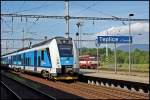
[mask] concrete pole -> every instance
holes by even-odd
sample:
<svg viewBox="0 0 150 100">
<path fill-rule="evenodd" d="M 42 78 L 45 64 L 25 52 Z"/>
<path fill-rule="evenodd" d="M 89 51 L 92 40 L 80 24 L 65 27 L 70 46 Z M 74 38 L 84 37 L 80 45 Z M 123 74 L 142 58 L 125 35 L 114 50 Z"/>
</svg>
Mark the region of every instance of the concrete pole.
<svg viewBox="0 0 150 100">
<path fill-rule="evenodd" d="M 99 49 L 97 45 L 97 68 L 98 70 L 99 62 L 99 61 L 98 57 L 99 59 L 98 55 L 99 57 L 98 50 Z"/>
<path fill-rule="evenodd" d="M 106 61 L 108 64 L 108 44 L 106 40 Z M 107 35 L 108 37 L 108 33 L 107 31 Z"/>
<path fill-rule="evenodd" d="M 117 73 L 117 61 L 116 48 L 116 43 L 114 43 L 115 47 L 114 53 L 115 57 L 115 73 Z"/>
<path fill-rule="evenodd" d="M 14 47 L 14 39 L 13 41 L 13 49 Z"/>
<path fill-rule="evenodd" d="M 8 49 L 7 40 L 6 41 L 6 55 L 8 53 Z"/>
<path fill-rule="evenodd" d="M 97 44 L 97 70 L 98 72 L 99 62 L 99 46 L 101 45 Z"/>
<path fill-rule="evenodd" d="M 24 49 L 24 28 L 22 32 L 23 32 L 23 40 L 22 38 L 23 44 L 22 43 L 23 47 Z"/>
<path fill-rule="evenodd" d="M 131 74 L 131 48 L 130 37 L 129 38 L 129 74 Z M 131 32 L 130 27 L 130 15 L 129 17 L 129 36 L 131 36 L 130 30 Z"/>
<path fill-rule="evenodd" d="M 12 35 L 13 33 L 13 16 L 12 18 Z"/>
<path fill-rule="evenodd" d="M 76 41 L 78 42 L 76 42 L 78 50 L 79 48 L 79 33 L 77 31 L 76 36 Z"/>
<path fill-rule="evenodd" d="M 68 38 L 69 38 L 69 1 L 66 0 L 65 3 L 65 14 L 66 26 L 66 32 L 65 37 Z"/>
<path fill-rule="evenodd" d="M 131 20 L 130 22 L 131 16 L 134 16 L 134 14 L 129 14 L 129 74 L 131 74 L 131 37 L 130 39 L 131 35 Z"/>
<path fill-rule="evenodd" d="M 76 45 L 78 49 L 78 41 L 77 32 L 76 34 Z"/>
<path fill-rule="evenodd" d="M 80 56 L 82 53 L 82 42 L 81 29 L 81 22 L 79 26 L 79 30 L 80 42 Z"/>
<path fill-rule="evenodd" d="M 78 28 L 78 35 L 79 33 L 78 37 L 79 39 L 78 44 L 79 42 L 78 46 L 79 52 L 79 56 L 81 53 L 81 22 L 80 21 L 76 24 Z"/>
</svg>

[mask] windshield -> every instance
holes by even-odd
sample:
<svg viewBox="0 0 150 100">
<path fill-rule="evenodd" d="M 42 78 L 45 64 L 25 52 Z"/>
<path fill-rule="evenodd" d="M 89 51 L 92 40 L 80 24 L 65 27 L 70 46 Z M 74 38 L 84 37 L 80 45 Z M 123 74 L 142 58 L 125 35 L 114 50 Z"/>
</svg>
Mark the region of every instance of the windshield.
<svg viewBox="0 0 150 100">
<path fill-rule="evenodd" d="M 68 57 L 73 56 L 72 47 L 72 45 L 70 44 L 60 44 L 58 45 L 60 56 L 62 57 L 66 57 L 67 56 Z"/>
</svg>

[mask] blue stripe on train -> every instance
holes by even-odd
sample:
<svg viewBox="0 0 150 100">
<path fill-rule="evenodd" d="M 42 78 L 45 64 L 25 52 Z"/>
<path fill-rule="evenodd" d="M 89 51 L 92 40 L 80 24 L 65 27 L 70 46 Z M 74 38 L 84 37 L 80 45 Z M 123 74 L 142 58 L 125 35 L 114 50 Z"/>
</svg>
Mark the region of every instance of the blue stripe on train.
<svg viewBox="0 0 150 100">
<path fill-rule="evenodd" d="M 74 58 L 72 57 L 61 57 L 60 59 L 61 65 L 73 65 Z"/>
</svg>

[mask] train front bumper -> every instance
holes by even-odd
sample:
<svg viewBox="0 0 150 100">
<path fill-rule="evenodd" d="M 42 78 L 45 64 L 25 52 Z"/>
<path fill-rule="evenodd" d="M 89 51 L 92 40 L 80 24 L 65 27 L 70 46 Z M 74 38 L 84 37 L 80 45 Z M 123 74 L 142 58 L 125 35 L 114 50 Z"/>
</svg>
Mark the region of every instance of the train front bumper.
<svg viewBox="0 0 150 100">
<path fill-rule="evenodd" d="M 77 80 L 78 78 L 78 77 L 66 76 L 60 76 L 58 77 L 54 77 L 55 80 Z"/>
</svg>

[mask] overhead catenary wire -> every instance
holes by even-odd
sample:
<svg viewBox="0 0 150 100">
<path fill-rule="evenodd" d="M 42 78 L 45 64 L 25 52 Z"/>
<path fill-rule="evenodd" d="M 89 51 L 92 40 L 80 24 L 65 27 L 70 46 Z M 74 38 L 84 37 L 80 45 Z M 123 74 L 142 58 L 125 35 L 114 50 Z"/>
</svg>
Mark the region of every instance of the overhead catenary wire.
<svg viewBox="0 0 150 100">
<path fill-rule="evenodd" d="M 89 9 L 97 4 L 98 3 L 93 3 L 93 4 L 83 9 L 76 14 L 80 15 L 80 13 Z"/>
<path fill-rule="evenodd" d="M 35 18 L 37 19 L 33 21 L 32 24 L 28 26 L 28 31 L 34 27 L 36 26 L 34 25 L 38 25 L 37 21 L 38 22 L 40 18 Z M 58 23 L 54 23 L 51 25 L 48 26 L 51 27 L 58 25 L 59 23 L 60 25 L 60 20 Z M 46 29 L 49 31 L 50 31 L 50 29 Z M 51 33 L 55 33 L 53 32 L 48 32 Z M 53 28 L 52 28 L 51 29 L 55 29 Z M 43 21 L 42 20 L 42 22 L 43 22 Z M 45 31 L 46 31 L 47 30 L 45 30 Z M 39 33 L 40 33 L 40 32 L 39 31 Z"/>
<path fill-rule="evenodd" d="M 91 5 L 87 7 L 79 12 L 77 13 L 80 13 L 88 9 L 93 11 L 97 11 L 98 13 L 102 14 L 115 18 L 119 18 L 119 17 L 112 15 L 108 13 L 104 13 L 104 12 L 97 9 L 92 8 L 96 5 L 97 5 L 97 1 L 96 3 L 94 3 Z M 86 6 L 81 5 L 84 7 Z M 77 4 L 77 6 L 78 6 L 78 5 Z"/>
<path fill-rule="evenodd" d="M 4 22 L 7 27 L 11 30 L 12 30 L 12 28 L 7 22 L 5 19 L 1 18 L 2 22 Z"/>
<path fill-rule="evenodd" d="M 36 18 L 36 20 L 32 22 L 32 24 L 28 27 L 27 28 L 28 32 L 34 25 L 35 27 L 36 23 L 39 19 L 40 18 Z"/>
<path fill-rule="evenodd" d="M 118 16 L 110 15 L 112 14 L 105 13 L 99 10 L 92 8 L 98 3 L 95 3 L 87 7 L 83 10 L 80 11 L 79 13 L 80 13 L 85 10 L 90 9 L 88 10 L 96 11 L 101 14 L 102 14 L 115 18 L 120 18 Z M 125 25 L 126 25 L 125 22 L 122 21 L 122 24 Z M 94 21 L 92 22 L 94 23 Z M 94 25 L 95 24 L 93 24 L 93 25 Z"/>
<path fill-rule="evenodd" d="M 16 12 L 18 12 L 21 11 L 24 6 L 26 2 L 27 1 L 22 1 L 24 2 L 20 5 L 19 9 L 20 10 Z M 12 14 L 17 14 L 15 12 Z"/>
<path fill-rule="evenodd" d="M 1 14 L 1 16 L 6 17 L 23 17 L 27 18 L 25 17 L 30 18 L 44 18 L 59 19 L 65 19 L 65 16 L 53 16 L 39 15 L 28 15 L 14 14 Z M 87 20 L 106 20 L 121 21 L 129 21 L 129 18 L 110 18 L 106 17 L 108 18 L 100 17 L 82 17 L 70 16 L 69 20 L 70 19 L 74 19 Z M 130 21 L 149 21 L 149 19 L 141 19 L 137 18 L 139 19 L 130 19 Z"/>
<path fill-rule="evenodd" d="M 116 16 L 106 13 L 103 12 L 99 10 L 91 8 L 93 9 L 93 10 L 98 12 L 99 13 L 110 16 L 114 18 L 121 18 L 117 16 Z M 122 24 L 125 25 L 126 25 L 125 22 L 122 21 Z"/>
<path fill-rule="evenodd" d="M 48 4 L 45 5 L 46 2 L 40 6 L 28 9 L 27 9 L 20 11 L 9 13 L 11 14 L 15 14 L 25 12 L 33 10 L 36 10 L 41 8 L 48 7 L 50 5 Z"/>
<path fill-rule="evenodd" d="M 86 11 L 87 9 L 89 9 L 96 5 L 96 3 L 93 3 L 93 4 L 87 7 L 81 11 L 81 12 L 83 11 Z M 21 11 L 17 11 L 17 13 L 26 12 L 26 11 L 31 11 L 31 10 L 34 10 L 34 8 L 31 9 L 21 10 Z M 37 22 L 40 19 L 40 17 L 36 17 L 36 20 L 33 22 L 33 25 L 32 24 L 30 28 L 34 26 L 34 23 L 36 24 Z M 114 18 L 118 19 L 118 17 L 114 17 L 114 16 L 109 15 Z M 77 17 L 71 17 L 72 19 L 77 19 Z M 92 20 L 90 18 L 84 18 L 88 20 Z M 94 23 L 94 20 L 96 20 L 96 18 L 94 19 L 94 16 L 93 19 L 92 19 Z M 41 6 L 41 8 L 44 8 Z M 83 18 L 83 17 L 80 17 L 80 18 Z M 13 26 L 13 23 L 12 23 L 12 26 Z M 34 7 L 37 8 L 37 7 Z M 21 18 L 22 18 L 22 15 Z M 26 19 L 27 19 L 27 16 Z M 26 22 L 27 23 L 27 21 Z M 22 4 L 23 5 L 23 4 Z M 40 7 L 40 6 L 39 6 Z M 100 12 L 101 13 L 101 12 Z M 103 13 L 103 12 L 102 12 Z M 57 17 L 57 16 L 56 16 Z M 13 18 L 13 17 L 12 18 Z M 79 17 L 78 17 L 79 18 Z M 59 19 L 59 18 L 58 18 Z M 63 18 L 62 19 L 63 19 Z M 111 19 L 110 19 L 111 20 Z M 13 21 L 12 22 L 13 22 Z M 94 24 L 93 24 L 94 25 Z M 27 27 L 27 26 L 26 26 Z M 12 27 L 13 28 L 13 27 Z M 13 30 L 13 29 L 12 29 Z M 12 31 L 13 32 L 13 31 Z"/>
</svg>

